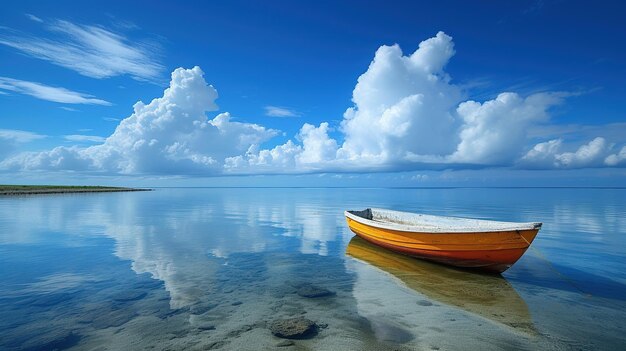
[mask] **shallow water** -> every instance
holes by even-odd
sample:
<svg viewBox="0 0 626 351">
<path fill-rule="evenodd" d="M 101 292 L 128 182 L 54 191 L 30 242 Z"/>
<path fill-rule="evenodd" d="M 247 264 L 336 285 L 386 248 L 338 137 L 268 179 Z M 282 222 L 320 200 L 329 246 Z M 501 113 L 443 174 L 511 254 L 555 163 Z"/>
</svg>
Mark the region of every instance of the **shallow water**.
<svg viewBox="0 0 626 351">
<path fill-rule="evenodd" d="M 267 321 L 302 316 L 319 323 L 318 334 L 282 349 L 363 350 L 547 349 L 620 349 L 626 344 L 626 189 L 210 189 L 158 189 L 154 192 L 0 197 L 0 350 L 52 350 L 191 349 L 258 350 L 275 348 L 282 340 L 270 334 Z M 346 226 L 342 210 L 378 207 L 435 214 L 517 221 L 541 221 L 545 223 L 529 252 L 501 277 L 479 275 L 399 256 L 354 238 Z M 328 296 L 309 298 L 297 293 L 310 284 L 334 292 Z"/>
</svg>

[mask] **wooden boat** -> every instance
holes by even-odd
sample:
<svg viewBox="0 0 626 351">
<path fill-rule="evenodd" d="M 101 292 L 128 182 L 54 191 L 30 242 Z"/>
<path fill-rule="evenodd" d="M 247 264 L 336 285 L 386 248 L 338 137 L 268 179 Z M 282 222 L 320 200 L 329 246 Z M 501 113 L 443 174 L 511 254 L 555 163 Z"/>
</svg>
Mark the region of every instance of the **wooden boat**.
<svg viewBox="0 0 626 351">
<path fill-rule="evenodd" d="M 351 240 L 346 249 L 346 254 L 364 263 L 372 266 L 398 279 L 400 283 L 420 294 L 439 303 L 458 308 L 462 310 L 529 335 L 533 335 L 537 333 L 527 306 L 523 299 L 509 282 L 500 275 L 479 275 L 426 261 L 414 259 L 405 255 L 398 254 L 372 244 L 355 235 Z"/>
<path fill-rule="evenodd" d="M 465 218 L 437 216 L 371 208 L 361 211 L 346 211 L 345 214 L 349 228 L 357 235 L 374 244 L 407 255 L 464 268 L 473 268 L 500 273 L 512 266 L 528 248 L 536 236 L 543 223 L 534 222 L 528 223 L 504 222 Z"/>
</svg>

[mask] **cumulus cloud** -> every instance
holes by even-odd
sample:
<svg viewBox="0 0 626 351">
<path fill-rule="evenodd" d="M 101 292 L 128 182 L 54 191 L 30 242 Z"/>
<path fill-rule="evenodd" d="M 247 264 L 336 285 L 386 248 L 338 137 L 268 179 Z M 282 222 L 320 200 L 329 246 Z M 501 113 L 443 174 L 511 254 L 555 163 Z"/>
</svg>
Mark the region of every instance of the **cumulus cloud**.
<svg viewBox="0 0 626 351">
<path fill-rule="evenodd" d="M 35 82 L 25 81 L 4 77 L 0 77 L 0 90 L 4 90 L 27 95 L 40 99 L 54 102 L 72 104 L 87 104 L 104 105 L 108 106 L 112 104 L 107 101 L 93 97 L 92 95 L 85 94 L 73 91 L 60 87 L 54 87 Z"/>
<path fill-rule="evenodd" d="M 303 145 L 302 152 L 296 156 L 296 162 L 300 164 L 321 165 L 326 162 L 335 160 L 337 151 L 337 142 L 333 139 L 329 138 L 328 134 L 329 124 L 323 121 L 318 127 L 308 124 L 304 124 L 299 133 L 299 138 L 302 142 Z"/>
<path fill-rule="evenodd" d="M 562 143 L 562 139 L 555 139 L 546 142 L 538 143 L 521 158 L 520 163 L 525 166 L 529 166 L 533 168 L 551 168 L 557 166 L 555 156 L 561 148 Z"/>
<path fill-rule="evenodd" d="M 0 162 L 0 168 L 8 170 L 40 170 L 47 171 L 51 170 L 72 171 L 85 171 L 89 169 L 91 161 L 84 154 L 84 150 L 74 146 L 75 147 L 57 147 L 51 150 L 42 152 L 28 152 L 15 155 Z"/>
<path fill-rule="evenodd" d="M 336 141 L 328 136 L 329 125 L 326 121 L 317 126 L 305 123 L 295 138 L 303 145 L 298 145 L 291 140 L 270 150 L 266 149 L 260 151 L 256 146 L 248 150 L 245 155 L 228 158 L 225 163 L 225 172 L 232 174 L 265 173 L 297 173 L 321 171 L 327 171 L 332 168 L 339 169 L 337 155 L 338 146 Z"/>
<path fill-rule="evenodd" d="M 249 162 L 239 162 L 243 172 L 255 171 L 249 167 L 263 155 L 274 155 L 273 162 L 265 163 L 279 166 L 292 165 L 299 171 L 363 171 L 443 167 L 458 168 L 484 166 L 513 166 L 531 168 L 573 168 L 623 165 L 623 153 L 607 154 L 613 148 L 602 137 L 571 151 L 561 151 L 562 140 L 553 140 L 539 143 L 528 152 L 529 133 L 538 128 L 550 129 L 550 108 L 560 104 L 569 94 L 561 92 L 538 93 L 525 96 L 506 91 L 488 102 L 463 101 L 464 94 L 460 87 L 451 82 L 451 77 L 443 70 L 455 52 L 452 38 L 441 31 L 434 37 L 423 41 L 415 52 L 405 56 L 398 45 L 380 47 L 365 73 L 360 76 L 353 92 L 354 106 L 347 109 L 339 128 L 343 138 L 342 144 L 328 137 L 328 125 L 297 144 L 292 141 L 271 150 L 260 150 L 256 154 L 249 151 L 245 157 Z M 312 127 L 305 124 L 299 136 Z M 283 148 L 290 149 L 289 153 L 276 152 Z M 236 172 L 238 167 L 229 167 L 229 172 Z M 281 159 L 286 157 L 294 157 L 292 161 Z M 310 154 L 323 155 L 315 158 Z"/>
<path fill-rule="evenodd" d="M 625 146 L 621 148 L 621 150 L 617 153 L 608 155 L 605 159 L 604 163 L 609 166 L 626 165 L 626 146 Z"/>
<path fill-rule="evenodd" d="M 534 123 L 547 121 L 549 117 L 546 109 L 560 102 L 559 94 L 540 93 L 524 98 L 515 93 L 501 93 L 496 99 L 488 101 L 482 104 L 474 101 L 467 101 L 460 104 L 456 111 L 464 122 L 460 130 L 460 141 L 455 152 L 450 157 L 450 161 L 465 163 L 494 165 L 501 164 L 507 164 L 520 155 L 525 144 L 528 127 Z"/>
<path fill-rule="evenodd" d="M 297 117 L 301 115 L 302 114 L 292 109 L 287 108 L 283 107 L 274 106 L 268 105 L 270 106 L 265 106 L 265 114 L 266 116 L 275 117 Z"/>
<path fill-rule="evenodd" d="M 563 93 L 540 93 L 524 97 L 514 93 L 502 93 L 492 100 L 481 103 L 474 101 L 463 101 L 464 94 L 461 88 L 453 83 L 444 68 L 455 52 L 452 38 L 441 31 L 436 36 L 420 43 L 416 51 L 405 56 L 398 45 L 379 47 L 366 72 L 359 77 L 353 92 L 354 106 L 347 109 L 339 126 L 343 139 L 343 144 L 328 137 L 328 126 L 302 140 L 300 148 L 290 147 L 291 153 L 279 156 L 294 156 L 293 162 L 281 161 L 277 165 L 294 164 L 302 171 L 318 170 L 322 169 L 351 171 L 386 170 L 430 167 L 434 164 L 462 167 L 466 165 L 510 165 L 523 154 L 529 126 L 549 120 L 548 109 L 562 101 Z M 246 156 L 249 162 L 240 162 L 248 166 L 262 154 L 268 154 L 269 150 L 260 150 L 254 155 L 249 152 Z M 312 127 L 305 124 L 299 135 L 303 134 Z M 235 171 L 234 167 L 229 167 L 229 171 Z M 319 155 L 315 159 L 311 154 Z"/>
<path fill-rule="evenodd" d="M 277 156 L 294 157 L 293 161 L 275 162 L 279 165 L 294 164 L 302 171 L 329 170 L 359 170 L 393 168 L 396 164 L 412 161 L 408 159 L 424 156 L 442 158 L 454 151 L 458 138 L 455 134 L 459 124 L 453 112 L 463 95 L 459 88 L 450 83 L 450 76 L 442 70 L 454 53 L 452 38 L 440 31 L 436 36 L 422 42 L 416 51 L 406 57 L 398 45 L 379 47 L 367 71 L 359 77 L 353 93 L 354 106 L 347 109 L 338 130 L 343 134 L 343 144 L 328 136 L 329 126 L 326 122 L 316 128 L 308 124 L 304 125 L 298 135 L 302 145 L 297 148 L 289 147 L 290 153 L 276 153 L 276 147 L 272 150 Z M 247 162 L 236 163 L 248 166 L 263 155 L 273 154 L 270 150 L 260 150 L 256 154 L 246 153 Z M 232 163 L 228 171 L 236 171 Z M 285 146 L 295 144 L 290 140 Z"/>
<path fill-rule="evenodd" d="M 626 158 L 626 145 L 618 152 L 612 154 L 615 144 L 609 144 L 603 137 L 597 137 L 592 140 L 571 151 L 562 150 L 566 147 L 561 139 L 551 140 L 547 142 L 543 142 L 536 145 L 523 156 L 519 162 L 522 167 L 529 168 L 561 168 L 568 169 L 624 165 Z"/>
<path fill-rule="evenodd" d="M 264 173 L 293 173 L 297 172 L 295 157 L 302 152 L 302 147 L 289 140 L 285 144 L 279 145 L 271 149 L 267 149 L 259 150 L 258 144 L 251 146 L 244 155 L 240 155 L 226 158 L 224 166 L 224 172 L 231 174 Z"/>
<path fill-rule="evenodd" d="M 379 47 L 366 71 L 358 79 L 353 91 L 352 106 L 347 108 L 340 123 L 334 126 L 326 122 L 316 125 L 305 123 L 292 139 L 266 147 L 265 143 L 280 133 L 259 125 L 235 121 L 227 111 L 209 119 L 206 112 L 216 111 L 217 91 L 205 81 L 200 68 L 174 70 L 169 88 L 160 97 L 147 104 L 140 102 L 134 105 L 134 111 L 128 118 L 121 120 L 114 133 L 100 144 L 89 147 L 59 147 L 49 151 L 16 155 L 0 163 L 0 167 L 17 170 L 66 169 L 129 174 L 165 174 L 196 175 L 383 171 L 504 166 L 522 168 L 572 168 L 618 166 L 626 164 L 626 147 L 620 148 L 623 138 L 619 136 L 614 141 L 599 137 L 580 145 L 546 132 L 555 128 L 550 127 L 550 109 L 563 101 L 567 94 L 557 92 L 539 93 L 526 96 L 507 91 L 486 102 L 467 100 L 463 89 L 454 83 L 444 68 L 455 52 L 451 37 L 440 31 L 436 36 L 421 42 L 415 52 L 405 55 L 398 45 Z M 273 111 L 284 116 L 294 111 Z"/>
<path fill-rule="evenodd" d="M 154 99 L 148 105 L 138 101 L 134 106 L 134 112 L 127 118 L 122 120 L 112 135 L 107 138 L 104 143 L 86 148 L 72 147 L 58 147 L 50 151 L 35 153 L 24 153 L 3 161 L 0 166 L 6 169 L 27 170 L 72 170 L 132 174 L 211 174 L 222 173 L 223 159 L 244 153 L 254 145 L 258 145 L 277 135 L 277 131 L 254 124 L 233 121 L 228 113 L 222 113 L 211 119 L 206 118 L 206 113 L 217 109 L 215 102 L 218 92 L 204 80 L 203 73 L 199 67 L 187 70 L 180 68 L 173 71 L 170 86 L 164 92 L 163 97 Z"/>
<path fill-rule="evenodd" d="M 42 38 L 14 31 L 7 28 L 0 28 L 0 43 L 18 50 L 25 54 L 75 71 L 85 76 L 96 78 L 106 78 L 126 74 L 136 79 L 152 81 L 157 81 L 164 68 L 157 60 L 154 53 L 159 51 L 155 45 L 133 39 L 131 40 L 121 34 L 115 33 L 99 26 L 77 24 L 62 20 L 56 20 L 47 25 L 48 37 Z"/>
<path fill-rule="evenodd" d="M 398 45 L 384 46 L 378 49 L 367 71 L 359 77 L 353 93 L 354 106 L 347 109 L 341 124 L 341 130 L 345 135 L 345 140 L 337 154 L 340 158 L 370 164 L 391 164 L 402 160 L 408 156 L 430 155 L 443 156 L 453 151 L 459 138 L 454 134 L 459 125 L 454 115 L 454 109 L 463 97 L 461 90 L 450 82 L 450 76 L 442 70 L 454 53 L 452 38 L 440 31 L 436 36 L 420 43 L 418 49 L 406 57 Z"/>
<path fill-rule="evenodd" d="M 600 166 L 603 162 L 608 149 L 605 139 L 601 137 L 598 137 L 586 144 L 581 146 L 574 152 L 566 152 L 554 155 L 558 165 L 568 168 L 580 168 L 585 167 Z"/>
</svg>

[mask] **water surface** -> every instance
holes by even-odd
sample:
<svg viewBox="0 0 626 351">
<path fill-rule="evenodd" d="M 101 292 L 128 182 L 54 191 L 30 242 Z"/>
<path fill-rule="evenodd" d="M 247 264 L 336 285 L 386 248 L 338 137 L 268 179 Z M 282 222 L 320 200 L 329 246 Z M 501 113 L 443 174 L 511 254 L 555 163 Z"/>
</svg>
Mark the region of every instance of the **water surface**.
<svg viewBox="0 0 626 351">
<path fill-rule="evenodd" d="M 2 197 L 0 203 L 0 350 L 49 350 L 194 349 L 255 350 L 275 348 L 281 341 L 267 329 L 267 323 L 277 319 L 303 316 L 319 324 L 318 334 L 307 340 L 296 340 L 290 349 L 352 350 L 539 349 L 620 349 L 626 344 L 624 325 L 626 314 L 626 189 L 225 189 L 198 188 L 194 189 L 158 189 L 154 192 Z M 377 207 L 434 214 L 516 221 L 541 221 L 545 223 L 529 252 L 501 277 L 478 275 L 399 256 L 355 239 L 344 223 L 343 210 Z M 298 295 L 299 288 L 311 285 L 334 292 L 328 296 L 313 298 Z"/>
</svg>

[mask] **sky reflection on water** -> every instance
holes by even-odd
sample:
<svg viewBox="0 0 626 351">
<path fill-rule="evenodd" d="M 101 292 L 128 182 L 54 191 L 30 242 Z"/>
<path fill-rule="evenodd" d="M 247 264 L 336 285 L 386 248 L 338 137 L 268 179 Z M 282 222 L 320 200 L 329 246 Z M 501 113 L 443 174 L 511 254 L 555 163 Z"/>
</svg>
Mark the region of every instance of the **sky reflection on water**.
<svg viewBox="0 0 626 351">
<path fill-rule="evenodd" d="M 158 189 L 153 192 L 0 198 L 0 314 L 10 317 L 0 321 L 1 349 L 41 348 L 187 348 L 244 349 L 273 348 L 280 340 L 270 335 L 264 323 L 275 318 L 303 315 L 325 326 L 315 338 L 295 342 L 315 349 L 437 348 L 526 349 L 613 348 L 626 342 L 621 321 L 626 317 L 626 236 L 626 190 L 616 189 Z M 436 265 L 419 263 L 369 248 L 365 258 L 354 253 L 353 234 L 346 228 L 343 210 L 379 207 L 418 212 L 517 221 L 544 221 L 544 226 L 529 252 L 498 281 Z M 336 292 L 332 297 L 309 299 L 296 294 L 301 284 L 313 284 Z M 472 298 L 479 290 L 497 292 L 493 300 Z M 410 271 L 427 268 L 427 274 L 414 273 Z"/>
</svg>

